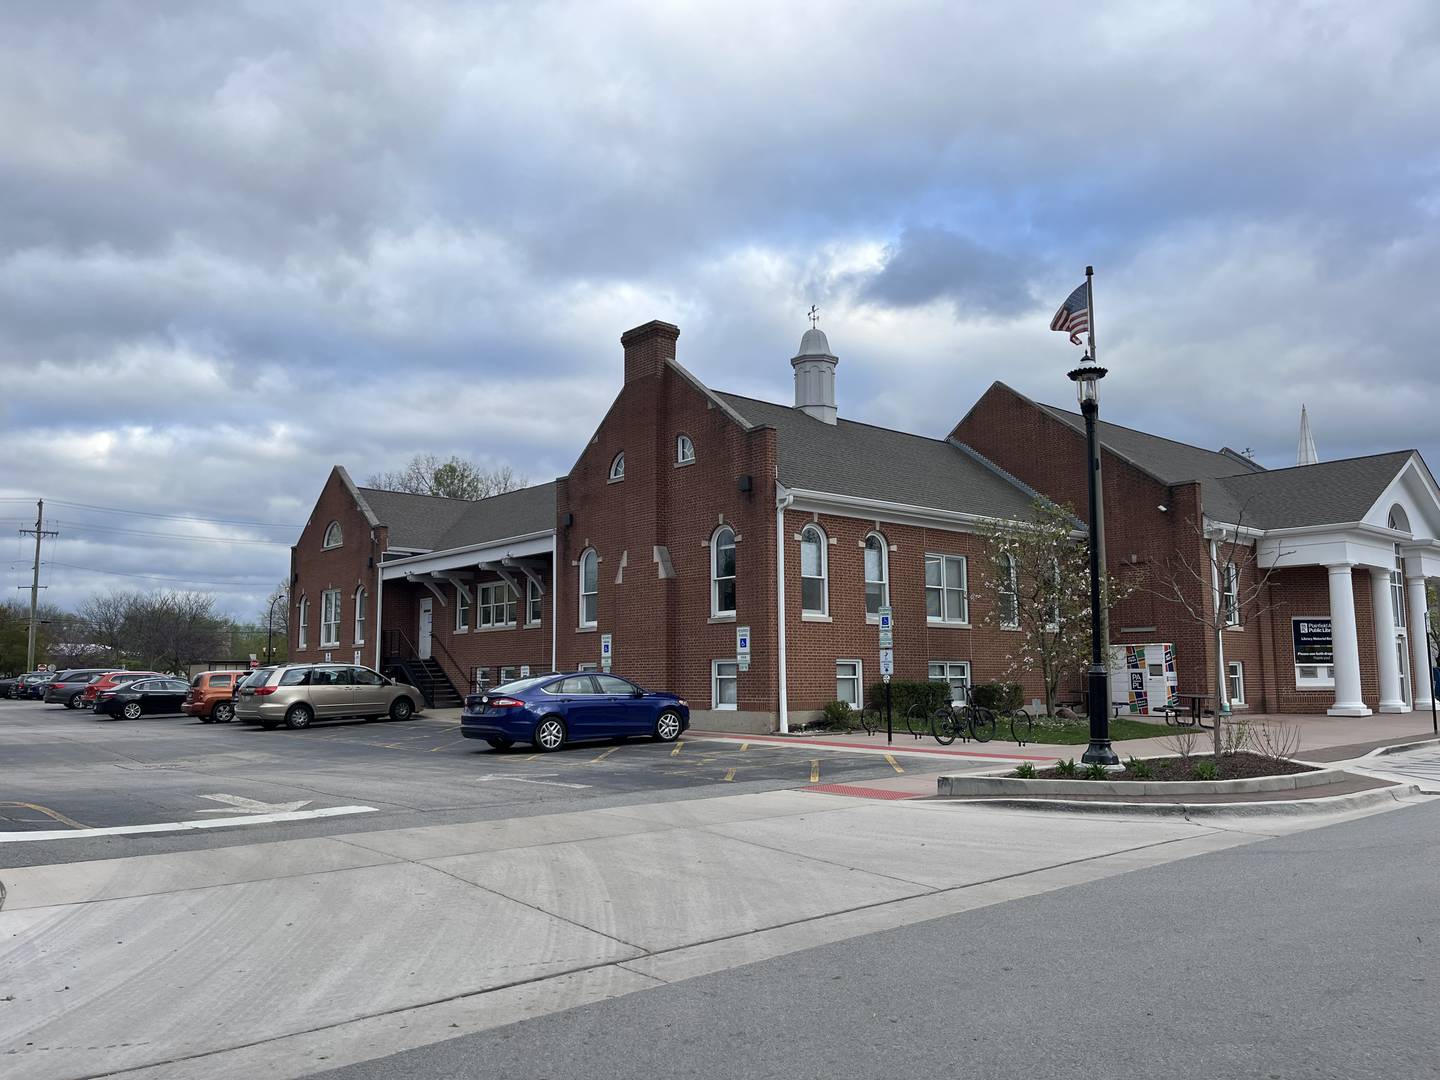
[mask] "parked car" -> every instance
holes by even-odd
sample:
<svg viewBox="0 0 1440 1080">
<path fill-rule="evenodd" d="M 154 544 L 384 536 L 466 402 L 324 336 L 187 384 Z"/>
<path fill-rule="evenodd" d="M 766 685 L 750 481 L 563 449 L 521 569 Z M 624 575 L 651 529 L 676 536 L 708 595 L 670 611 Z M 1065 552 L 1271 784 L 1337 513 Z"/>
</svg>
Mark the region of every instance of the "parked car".
<svg viewBox="0 0 1440 1080">
<path fill-rule="evenodd" d="M 406 720 L 421 709 L 421 697 L 414 687 L 397 683 L 367 667 L 336 664 L 301 664 L 274 666 L 260 679 L 261 668 L 239 688 L 234 715 L 243 722 L 257 723 L 267 730 L 276 728 L 281 723 L 294 730 L 309 727 L 314 720 L 359 717 L 373 718 L 385 716 L 398 721 Z"/>
<path fill-rule="evenodd" d="M 110 669 L 71 669 L 57 675 L 47 688 L 43 699 L 46 703 L 63 704 L 66 708 L 75 709 L 81 706 L 84 691 L 89 684 Z"/>
<path fill-rule="evenodd" d="M 82 693 L 81 707 L 92 707 L 99 694 L 140 678 L 153 677 L 163 677 L 163 673 L 152 671 L 138 671 L 121 670 L 103 672 L 99 678 L 87 685 Z"/>
<path fill-rule="evenodd" d="M 601 673 L 574 673 L 521 679 L 467 697 L 461 718 L 463 737 L 483 740 L 500 750 L 521 742 L 533 744 L 538 750 L 553 751 L 572 741 L 646 735 L 663 741 L 672 741 L 690 726 L 688 702 L 673 694 L 648 691 L 619 676 Z"/>
<path fill-rule="evenodd" d="M 248 670 L 203 671 L 192 678 L 181 711 L 198 718 L 204 723 L 229 723 L 234 717 L 233 693 L 237 683 L 251 674 Z"/>
<path fill-rule="evenodd" d="M 20 681 L 25 676 L 21 675 L 17 675 L 0 679 L 0 696 L 11 698 L 16 696 L 15 689 Z"/>
<path fill-rule="evenodd" d="M 56 677 L 56 673 L 47 671 L 31 673 L 21 677 L 18 683 L 11 692 L 11 697 L 29 700 L 37 700 L 42 699 L 47 688 Z"/>
<path fill-rule="evenodd" d="M 96 697 L 93 705 L 96 716 L 121 717 L 132 720 L 148 714 L 179 714 L 190 686 L 184 680 L 165 677 L 143 677 L 126 681 L 101 691 Z"/>
</svg>

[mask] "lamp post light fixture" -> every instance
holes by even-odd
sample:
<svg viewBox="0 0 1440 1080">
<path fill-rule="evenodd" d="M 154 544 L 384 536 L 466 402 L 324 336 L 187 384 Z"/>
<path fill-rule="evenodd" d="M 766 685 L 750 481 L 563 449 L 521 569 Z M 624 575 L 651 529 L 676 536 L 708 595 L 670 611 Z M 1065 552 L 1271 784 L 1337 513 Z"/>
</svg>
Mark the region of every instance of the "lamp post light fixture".
<svg viewBox="0 0 1440 1080">
<path fill-rule="evenodd" d="M 288 593 L 278 593 L 271 598 L 267 616 L 267 633 L 266 662 L 268 666 L 273 660 L 273 650 L 274 608 L 277 601 L 285 599 L 288 605 Z"/>
<path fill-rule="evenodd" d="M 1075 382 L 1078 399 L 1086 427 L 1089 519 L 1090 608 L 1092 643 L 1092 656 L 1087 678 L 1090 743 L 1082 757 L 1082 763 L 1118 766 L 1119 760 L 1112 747 L 1109 730 L 1109 677 L 1106 653 L 1108 645 L 1104 638 L 1102 574 L 1103 570 L 1103 495 L 1099 481 L 1100 462 L 1097 429 L 1098 411 L 1098 382 L 1108 373 L 1088 356 L 1086 363 L 1068 373 L 1070 379 Z"/>
</svg>

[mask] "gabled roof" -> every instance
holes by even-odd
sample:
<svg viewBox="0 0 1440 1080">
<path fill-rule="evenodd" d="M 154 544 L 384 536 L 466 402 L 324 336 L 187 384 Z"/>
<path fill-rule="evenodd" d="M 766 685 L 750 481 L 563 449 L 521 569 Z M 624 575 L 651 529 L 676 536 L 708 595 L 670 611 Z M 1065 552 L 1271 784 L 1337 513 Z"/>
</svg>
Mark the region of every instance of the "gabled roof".
<svg viewBox="0 0 1440 1080">
<path fill-rule="evenodd" d="M 474 501 L 369 488 L 358 488 L 359 494 L 378 518 L 378 523 L 388 527 L 390 546 L 421 551 L 443 550 L 555 529 L 555 483 L 550 482 Z"/>
<path fill-rule="evenodd" d="M 718 391 L 715 395 L 750 425 L 768 425 L 777 431 L 779 479 L 788 487 L 982 516 L 1024 520 L 1031 516 L 1032 493 L 976 455 L 950 442 L 842 419 L 831 425 L 792 407 Z"/>
<path fill-rule="evenodd" d="M 1214 481 L 1215 498 L 1207 485 L 1205 495 L 1207 516 L 1230 524 L 1240 523 L 1266 530 L 1325 524 L 1349 523 L 1362 520 L 1416 451 L 1405 450 L 1228 477 Z"/>
</svg>

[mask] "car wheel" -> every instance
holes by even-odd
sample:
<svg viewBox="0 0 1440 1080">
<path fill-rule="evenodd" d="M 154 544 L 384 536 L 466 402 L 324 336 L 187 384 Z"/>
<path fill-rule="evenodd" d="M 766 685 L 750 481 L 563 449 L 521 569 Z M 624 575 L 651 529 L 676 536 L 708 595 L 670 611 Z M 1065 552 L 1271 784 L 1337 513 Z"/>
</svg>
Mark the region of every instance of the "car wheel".
<svg viewBox="0 0 1440 1080">
<path fill-rule="evenodd" d="M 484 740 L 493 748 L 497 750 L 506 750 L 510 748 L 514 745 L 513 740 L 503 737 L 489 737 Z"/>
<path fill-rule="evenodd" d="M 83 700 L 83 693 L 74 693 L 65 701 L 65 707 L 69 709 L 76 709 L 80 708 Z"/>
<path fill-rule="evenodd" d="M 143 710 L 139 702 L 129 702 L 124 705 L 122 709 L 122 715 L 128 720 L 135 720 L 141 717 Z"/>
<path fill-rule="evenodd" d="M 232 721 L 234 716 L 234 709 L 232 704 L 227 702 L 216 703 L 211 714 L 210 721 L 217 723 L 228 723 Z"/>
<path fill-rule="evenodd" d="M 533 744 L 542 751 L 550 752 L 560 749 L 564 744 L 566 737 L 565 725 L 558 717 L 550 716 L 544 718 L 538 723 L 534 733 Z"/>
<path fill-rule="evenodd" d="M 414 705 L 410 698 L 406 696 L 396 697 L 389 710 L 390 719 L 396 721 L 404 721 L 410 719 L 414 712 Z"/>
<path fill-rule="evenodd" d="M 307 728 L 312 723 L 313 715 L 308 706 L 301 704 L 293 705 L 287 713 L 285 719 L 286 726 L 292 730 Z"/>
<path fill-rule="evenodd" d="M 279 722 L 275 720 L 266 719 L 268 720 L 261 720 L 260 725 L 262 729 L 267 731 L 274 730 L 279 726 Z"/>
<path fill-rule="evenodd" d="M 666 709 L 657 717 L 654 735 L 657 740 L 667 742 L 677 740 L 682 728 L 682 722 L 680 716 L 674 710 Z"/>
</svg>

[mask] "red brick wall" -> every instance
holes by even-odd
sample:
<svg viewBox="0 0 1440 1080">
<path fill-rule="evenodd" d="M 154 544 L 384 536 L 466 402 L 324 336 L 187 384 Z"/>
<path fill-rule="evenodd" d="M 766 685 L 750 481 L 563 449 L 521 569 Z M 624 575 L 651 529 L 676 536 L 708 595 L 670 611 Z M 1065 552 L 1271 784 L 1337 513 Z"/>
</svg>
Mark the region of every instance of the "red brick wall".
<svg viewBox="0 0 1440 1080">
<path fill-rule="evenodd" d="M 336 468 L 329 476 L 296 545 L 292 549 L 292 571 L 289 655 L 293 662 L 319 662 L 328 650 L 336 662 L 352 662 L 355 648 L 361 648 L 362 663 L 373 666 L 375 650 L 377 566 L 388 538 L 384 526 L 372 530 L 365 516 Z M 339 644 L 322 649 L 320 642 L 323 591 L 338 588 L 341 598 Z M 355 644 L 354 608 L 356 588 L 363 585 L 368 593 L 365 644 Z M 299 621 L 298 614 L 301 597 L 309 599 L 308 646 L 303 650 L 298 647 Z M 323 547 L 324 534 L 332 521 L 341 523 L 343 545 L 327 550 Z"/>
<path fill-rule="evenodd" d="M 1323 566 L 1286 568 L 1271 575 L 1268 586 L 1272 605 L 1268 638 L 1273 652 L 1273 669 L 1267 675 L 1265 693 L 1272 711 L 1286 713 L 1322 713 L 1334 703 L 1334 688 L 1296 689 L 1291 619 L 1307 616 L 1324 616 L 1330 614 L 1328 572 Z M 1351 575 L 1359 644 L 1362 699 L 1372 709 L 1378 708 L 1379 684 L 1369 569 L 1357 567 Z"/>
</svg>

